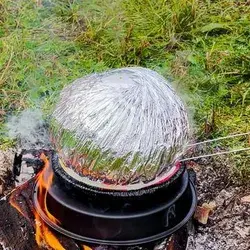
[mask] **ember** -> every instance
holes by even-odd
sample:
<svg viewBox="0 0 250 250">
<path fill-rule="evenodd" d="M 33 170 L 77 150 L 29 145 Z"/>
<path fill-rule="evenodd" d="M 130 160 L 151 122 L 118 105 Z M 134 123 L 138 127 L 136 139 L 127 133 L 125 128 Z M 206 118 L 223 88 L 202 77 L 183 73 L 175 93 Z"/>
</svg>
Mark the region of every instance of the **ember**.
<svg viewBox="0 0 250 250">
<path fill-rule="evenodd" d="M 15 189 L 13 190 L 11 195 L 9 199 L 10 204 L 24 217 L 28 219 L 29 217 L 24 213 L 18 203 L 16 203 L 16 196 L 20 195 L 19 194 L 19 190 L 24 187 L 26 186 L 24 185 L 22 186 L 21 186 L 17 189 Z"/>
</svg>

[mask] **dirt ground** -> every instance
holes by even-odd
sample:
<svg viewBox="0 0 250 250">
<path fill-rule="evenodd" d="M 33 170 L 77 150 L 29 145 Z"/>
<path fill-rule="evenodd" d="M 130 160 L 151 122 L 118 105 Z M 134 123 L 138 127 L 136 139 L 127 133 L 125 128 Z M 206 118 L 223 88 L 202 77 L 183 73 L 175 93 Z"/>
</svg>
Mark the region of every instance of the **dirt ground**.
<svg viewBox="0 0 250 250">
<path fill-rule="evenodd" d="M 250 249 L 250 188 L 237 183 L 232 176 L 232 171 L 230 167 L 230 160 L 225 156 L 220 156 L 220 157 L 205 159 L 194 162 L 194 161 L 188 162 L 187 167 L 195 170 L 197 178 L 198 205 L 201 206 L 205 203 L 213 203 L 214 207 L 213 211 L 209 216 L 208 221 L 206 225 L 201 225 L 197 221 L 193 234 L 190 238 L 188 250 L 245 250 Z M 9 180 L 10 172 L 14 157 L 14 150 L 9 150 L 7 151 L 0 151 L 0 197 L 11 190 L 10 184 L 5 180 Z"/>
<path fill-rule="evenodd" d="M 193 162 L 189 162 L 188 166 L 193 168 L 196 171 L 197 179 L 198 205 L 201 206 L 205 203 L 213 203 L 215 207 L 209 217 L 206 225 L 196 225 L 195 232 L 191 238 L 188 250 L 245 250 L 250 249 L 250 188 L 239 183 L 233 176 L 231 165 L 228 156 L 218 156 L 215 158 L 208 158 L 195 163 Z"/>
</svg>

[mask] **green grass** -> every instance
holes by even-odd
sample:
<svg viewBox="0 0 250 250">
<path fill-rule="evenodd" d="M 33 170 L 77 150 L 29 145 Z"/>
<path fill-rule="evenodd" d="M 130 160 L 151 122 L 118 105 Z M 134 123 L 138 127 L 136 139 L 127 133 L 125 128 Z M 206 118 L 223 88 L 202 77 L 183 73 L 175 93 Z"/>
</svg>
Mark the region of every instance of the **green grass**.
<svg viewBox="0 0 250 250">
<path fill-rule="evenodd" d="M 170 78 L 186 99 L 190 106 L 195 108 L 194 116 L 197 124 L 197 134 L 202 137 L 217 136 L 246 131 L 250 130 L 250 5 L 246 1 L 226 0 L 222 1 L 174 0 L 86 0 L 43 0 L 41 6 L 34 1 L 26 0 L 13 1 L 9 0 L 0 0 L 0 130 L 0 146 L 9 145 L 10 141 L 4 134 L 4 124 L 8 115 L 28 107 L 41 107 L 47 114 L 63 86 L 75 79 L 88 73 L 130 65 L 138 65 L 151 68 Z M 234 140 L 233 145 L 247 146 L 247 140 L 239 141 Z"/>
</svg>

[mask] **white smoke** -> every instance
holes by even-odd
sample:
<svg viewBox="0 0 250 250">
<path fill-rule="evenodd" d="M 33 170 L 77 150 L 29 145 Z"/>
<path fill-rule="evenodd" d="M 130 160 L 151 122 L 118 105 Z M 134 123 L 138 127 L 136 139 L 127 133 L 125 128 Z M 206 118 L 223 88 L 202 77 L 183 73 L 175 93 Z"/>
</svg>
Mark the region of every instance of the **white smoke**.
<svg viewBox="0 0 250 250">
<path fill-rule="evenodd" d="M 7 129 L 8 136 L 13 139 L 17 139 L 22 149 L 33 149 L 48 148 L 50 145 L 48 130 L 42 114 L 41 110 L 35 109 L 27 109 L 15 116 L 11 116 L 8 120 L 6 125 Z"/>
</svg>

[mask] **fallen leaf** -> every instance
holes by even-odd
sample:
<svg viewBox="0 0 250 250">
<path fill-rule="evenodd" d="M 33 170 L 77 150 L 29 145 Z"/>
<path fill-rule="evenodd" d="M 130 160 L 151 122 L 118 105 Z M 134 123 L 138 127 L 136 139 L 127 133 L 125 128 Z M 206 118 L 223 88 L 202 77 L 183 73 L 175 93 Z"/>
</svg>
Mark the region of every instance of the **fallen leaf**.
<svg viewBox="0 0 250 250">
<path fill-rule="evenodd" d="M 210 211 L 211 210 L 200 206 L 197 206 L 194 216 L 194 219 L 198 221 L 200 223 L 204 225 L 206 225 L 207 224 Z"/>
<path fill-rule="evenodd" d="M 210 211 L 213 211 L 216 207 L 216 202 L 214 201 L 212 201 L 208 203 L 203 203 L 202 206 L 203 207 L 210 209 Z"/>
<path fill-rule="evenodd" d="M 241 202 L 246 203 L 250 203 L 250 195 L 246 195 L 248 196 L 245 196 L 241 198 Z"/>
<path fill-rule="evenodd" d="M 203 203 L 202 206 L 197 206 L 194 216 L 194 220 L 195 219 L 200 223 L 204 225 L 206 225 L 207 224 L 210 213 L 216 208 L 216 203 L 213 201 L 209 203 Z"/>
</svg>

